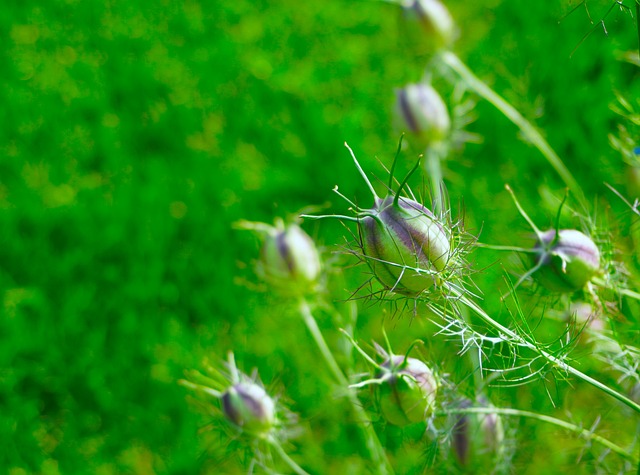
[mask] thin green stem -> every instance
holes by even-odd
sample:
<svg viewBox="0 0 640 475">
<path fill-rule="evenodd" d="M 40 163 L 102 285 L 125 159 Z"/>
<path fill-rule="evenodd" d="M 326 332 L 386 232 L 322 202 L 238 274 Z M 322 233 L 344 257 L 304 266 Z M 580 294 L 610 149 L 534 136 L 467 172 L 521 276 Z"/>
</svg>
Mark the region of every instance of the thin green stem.
<svg viewBox="0 0 640 475">
<path fill-rule="evenodd" d="M 629 289 L 621 288 L 617 288 L 610 285 L 606 283 L 602 278 L 596 278 L 592 280 L 594 284 L 612 291 L 616 293 L 633 299 L 640 300 L 640 293 L 633 291 Z"/>
<path fill-rule="evenodd" d="M 437 413 L 438 416 L 445 416 L 451 414 L 496 414 L 508 416 L 525 417 L 552 424 L 575 433 L 584 438 L 598 443 L 606 447 L 628 460 L 634 463 L 640 463 L 640 459 L 609 440 L 577 425 L 560 419 L 528 411 L 506 408 L 498 408 L 488 407 L 486 408 L 467 408 L 453 409 Z"/>
<path fill-rule="evenodd" d="M 339 385 L 347 391 L 347 395 L 365 436 L 367 448 L 376 467 L 378 473 L 382 475 L 393 474 L 394 471 L 389 462 L 385 452 L 375 432 L 365 411 L 357 397 L 353 389 L 349 388 L 349 381 L 338 365 L 321 332 L 306 300 L 301 299 L 299 304 L 300 312 L 306 325 L 314 340 L 325 362 Z"/>
<path fill-rule="evenodd" d="M 613 397 L 640 414 L 640 405 L 627 397 L 604 384 L 580 371 L 567 363 L 527 340 L 520 335 L 491 318 L 484 310 L 457 290 L 452 288 L 452 292 L 459 296 L 459 301 L 475 313 L 484 321 L 510 339 L 527 348 L 533 351 L 555 366 L 590 384 Z"/>
<path fill-rule="evenodd" d="M 445 207 L 442 185 L 443 181 L 442 164 L 441 162 L 444 154 L 442 146 L 428 147 L 425 152 L 426 158 L 425 167 L 431 183 L 432 192 L 434 196 L 434 214 L 437 216 L 443 215 Z M 474 384 L 475 389 L 479 389 L 482 385 L 482 374 L 478 373 L 481 369 L 479 355 L 474 352 L 468 352 L 469 358 L 471 365 Z M 469 324 L 468 314 L 464 311 L 461 317 Z"/>
<path fill-rule="evenodd" d="M 290 458 L 286 452 L 282 447 L 278 441 L 272 438 L 269 438 L 268 441 L 271 446 L 277 451 L 279 455 L 283 460 L 296 474 L 301 475 L 311 475 L 302 468 L 294 461 Z"/>
<path fill-rule="evenodd" d="M 444 201 L 442 189 L 443 177 L 441 165 L 441 160 L 442 158 L 440 150 L 437 148 L 429 147 L 425 152 L 426 159 L 425 164 L 425 169 L 431 183 L 431 187 L 434 199 L 434 209 L 433 211 L 436 216 L 440 216 L 444 210 Z"/>
<path fill-rule="evenodd" d="M 508 102 L 475 75 L 453 52 L 447 51 L 440 54 L 441 61 L 462 78 L 471 89 L 492 104 L 520 129 L 524 137 L 530 141 L 542 154 L 556 171 L 567 186 L 576 196 L 579 202 L 585 205 L 585 199 L 581 188 L 571 173 L 566 167 L 560 158 L 536 128 L 526 119 Z"/>
</svg>

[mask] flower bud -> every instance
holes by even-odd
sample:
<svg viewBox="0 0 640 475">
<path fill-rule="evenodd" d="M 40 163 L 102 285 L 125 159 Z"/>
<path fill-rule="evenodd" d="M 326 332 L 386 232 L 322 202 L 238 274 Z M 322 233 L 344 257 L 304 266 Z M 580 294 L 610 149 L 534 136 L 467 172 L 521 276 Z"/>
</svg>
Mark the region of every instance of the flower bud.
<svg viewBox="0 0 640 475">
<path fill-rule="evenodd" d="M 466 466 L 472 461 L 476 468 L 486 464 L 491 464 L 502 449 L 504 438 L 504 430 L 501 417 L 495 413 L 470 413 L 457 416 L 452 435 L 452 448 L 459 465 Z M 470 408 L 474 405 L 466 398 L 459 406 L 464 409 Z M 480 397 L 479 401 L 482 405 L 492 407 L 485 398 Z"/>
<path fill-rule="evenodd" d="M 396 201 L 394 196 L 390 195 L 383 199 L 377 198 L 375 207 L 369 211 L 370 215 L 360 219 L 363 251 L 369 265 L 377 279 L 389 290 L 412 296 L 420 293 L 433 285 L 435 278 L 430 273 L 441 271 L 446 267 L 451 253 L 450 238 L 444 227 L 438 222 L 433 213 L 419 203 L 407 198 L 400 198 Z M 419 273 L 416 269 L 427 271 Z"/>
<path fill-rule="evenodd" d="M 403 10 L 404 15 L 408 23 L 416 23 L 420 26 L 421 32 L 427 40 L 430 43 L 437 49 L 450 46 L 453 41 L 455 34 L 455 28 L 453 20 L 447 8 L 438 0 L 409 0 L 404 3 Z"/>
<path fill-rule="evenodd" d="M 261 251 L 261 265 L 260 269 L 263 276 L 269 283 L 288 294 L 301 294 L 311 291 L 315 288 L 321 269 L 320 257 L 312 239 L 296 224 L 290 224 L 286 228 L 281 223 L 268 234 Z"/>
<path fill-rule="evenodd" d="M 397 127 L 414 139 L 416 147 L 425 148 L 436 143 L 440 143 L 448 137 L 451 125 L 449 114 L 446 105 L 435 89 L 430 84 L 411 84 L 403 88 L 396 90 L 396 100 L 394 113 Z"/>
<path fill-rule="evenodd" d="M 223 411 L 228 420 L 238 427 L 247 432 L 256 435 L 263 435 L 270 431 L 274 426 L 276 419 L 274 402 L 260 385 L 250 382 L 242 382 L 229 387 L 223 394 L 221 399 Z"/>
<path fill-rule="evenodd" d="M 600 264 L 600 254 L 597 246 L 588 236 L 576 230 L 568 229 L 560 230 L 556 240 L 556 231 L 552 229 L 542 234 L 535 248 L 537 255 L 536 261 L 542 265 L 534 274 L 539 284 L 551 291 L 565 293 L 573 292 L 581 289 L 598 273 Z"/>
<path fill-rule="evenodd" d="M 388 422 L 397 426 L 403 426 L 414 423 L 423 422 L 434 411 L 438 385 L 433 373 L 425 363 L 414 358 L 406 358 L 401 355 L 392 355 L 390 359 L 382 365 L 383 371 L 380 377 L 387 380 L 379 386 L 379 404 L 382 415 Z"/>
</svg>

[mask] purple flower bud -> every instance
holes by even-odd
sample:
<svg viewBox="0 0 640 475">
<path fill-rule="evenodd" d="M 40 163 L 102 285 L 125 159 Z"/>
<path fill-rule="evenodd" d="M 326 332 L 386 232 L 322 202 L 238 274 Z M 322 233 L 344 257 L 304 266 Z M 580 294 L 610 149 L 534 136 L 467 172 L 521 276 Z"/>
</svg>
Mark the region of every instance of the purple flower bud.
<svg viewBox="0 0 640 475">
<path fill-rule="evenodd" d="M 565 293 L 573 292 L 581 289 L 598 273 L 600 265 L 600 252 L 595 243 L 586 235 L 576 230 L 566 229 L 560 230 L 556 239 L 556 230 L 550 230 L 543 233 L 535 248 L 537 252 L 536 262 L 542 264 L 534 275 L 539 284 L 551 291 Z"/>
<path fill-rule="evenodd" d="M 379 386 L 378 399 L 381 412 L 383 416 L 388 422 L 397 426 L 403 426 L 414 423 L 423 422 L 434 411 L 438 385 L 433 373 L 425 363 L 414 358 L 406 358 L 400 355 L 394 355 L 382 365 L 383 373 L 379 376 L 387 380 Z"/>
<path fill-rule="evenodd" d="M 267 236 L 261 252 L 261 273 L 268 282 L 288 294 L 301 294 L 314 290 L 320 275 L 321 266 L 319 254 L 312 239 L 296 224 L 290 224 L 286 228 L 282 225 L 275 228 Z"/>
<path fill-rule="evenodd" d="M 430 43 L 437 48 L 448 47 L 453 41 L 455 34 L 455 26 L 452 18 L 446 7 L 438 0 L 409 0 L 404 4 L 403 11 L 408 22 L 414 22 L 419 25 L 423 34 Z"/>
<path fill-rule="evenodd" d="M 459 464 L 466 465 L 468 461 L 471 440 L 470 439 L 470 414 L 460 414 L 457 418 L 452 430 L 452 447 Z M 465 409 L 471 407 L 473 403 L 468 399 L 464 399 L 460 405 L 460 407 Z"/>
<path fill-rule="evenodd" d="M 396 203 L 391 195 L 383 199 L 376 198 L 376 206 L 370 211 L 370 215 L 359 220 L 364 254 L 371 269 L 379 281 L 389 290 L 413 296 L 432 286 L 435 280 L 433 273 L 441 271 L 447 266 L 451 251 L 449 234 L 430 211 L 418 202 L 402 197 Z"/>
<path fill-rule="evenodd" d="M 274 402 L 260 385 L 250 382 L 245 382 L 232 385 L 222 396 L 222 406 L 223 412 L 228 420 L 238 427 L 247 432 L 257 435 L 262 435 L 268 433 L 274 426 L 276 419 Z"/>
<path fill-rule="evenodd" d="M 471 413 L 457 415 L 452 434 L 452 449 L 459 464 L 465 466 L 472 462 L 477 467 L 487 462 L 486 458 L 492 459 L 500 453 L 504 439 L 504 430 L 500 416 L 495 413 Z M 474 406 L 468 398 L 460 403 L 460 409 L 466 409 Z M 480 397 L 478 402 L 487 407 L 492 407 L 484 397 Z"/>
<path fill-rule="evenodd" d="M 414 139 L 418 147 L 425 148 L 435 143 L 441 142 L 448 137 L 451 125 L 449 114 L 446 105 L 435 89 L 430 84 L 411 84 L 403 88 L 396 90 L 396 100 L 394 113 L 397 127 Z"/>
</svg>

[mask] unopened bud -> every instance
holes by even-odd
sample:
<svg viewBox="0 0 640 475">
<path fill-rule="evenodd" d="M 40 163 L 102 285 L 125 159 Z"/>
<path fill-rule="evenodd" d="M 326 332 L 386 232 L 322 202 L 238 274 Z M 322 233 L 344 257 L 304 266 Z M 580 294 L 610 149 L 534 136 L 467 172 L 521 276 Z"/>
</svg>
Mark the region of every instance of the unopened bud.
<svg viewBox="0 0 640 475">
<path fill-rule="evenodd" d="M 446 105 L 436 90 L 430 84 L 411 84 L 401 89 L 396 90 L 395 117 L 397 127 L 408 134 L 419 148 L 424 148 L 443 141 L 448 137 L 451 126 L 450 117 Z"/>
<path fill-rule="evenodd" d="M 438 383 L 433 373 L 426 364 L 416 358 L 406 358 L 400 355 L 394 355 L 382 365 L 383 371 L 381 377 L 387 380 L 379 386 L 379 403 L 381 412 L 384 418 L 390 423 L 397 426 L 403 426 L 414 423 L 423 422 L 431 415 L 435 408 Z"/>
<path fill-rule="evenodd" d="M 261 252 L 261 271 L 265 279 L 280 290 L 288 294 L 302 294 L 313 290 L 316 286 L 321 270 L 320 257 L 312 239 L 296 224 L 289 224 L 286 228 L 280 222 L 267 236 Z"/>
<path fill-rule="evenodd" d="M 444 270 L 449 260 L 451 249 L 449 235 L 433 214 L 420 203 L 406 198 L 400 198 L 396 201 L 391 195 L 383 199 L 376 199 L 376 206 L 369 211 L 371 215 L 360 219 L 363 248 L 368 264 L 379 281 L 389 290 L 411 296 L 417 295 L 433 285 L 435 281 L 433 273 Z"/>
<path fill-rule="evenodd" d="M 256 435 L 262 435 L 268 433 L 274 426 L 276 420 L 275 407 L 274 402 L 260 385 L 250 382 L 241 382 L 230 387 L 222 395 L 222 405 L 223 411 L 228 420 L 238 427 L 247 432 Z"/>
<path fill-rule="evenodd" d="M 454 22 L 448 10 L 440 0 L 408 0 L 404 3 L 403 10 L 407 23 L 415 23 L 419 25 L 422 35 L 433 49 L 445 48 L 451 45 L 454 39 L 455 33 L 455 27 Z"/>
<path fill-rule="evenodd" d="M 556 237 L 556 231 L 552 229 L 543 233 L 535 248 L 537 252 L 537 262 L 543 264 L 534 274 L 539 284 L 551 291 L 565 293 L 573 292 L 582 289 L 598 273 L 600 265 L 600 252 L 595 243 L 587 236 L 579 231 L 570 229 L 560 230 Z"/>
<path fill-rule="evenodd" d="M 462 466 L 473 464 L 476 468 L 485 465 L 492 465 L 503 448 L 504 436 L 504 430 L 501 417 L 496 413 L 471 413 L 458 415 L 453 428 L 452 439 L 452 447 L 455 457 Z M 460 405 L 463 410 L 473 407 L 472 401 L 465 399 Z M 485 406 L 492 407 L 485 398 L 481 397 L 478 401 Z"/>
</svg>

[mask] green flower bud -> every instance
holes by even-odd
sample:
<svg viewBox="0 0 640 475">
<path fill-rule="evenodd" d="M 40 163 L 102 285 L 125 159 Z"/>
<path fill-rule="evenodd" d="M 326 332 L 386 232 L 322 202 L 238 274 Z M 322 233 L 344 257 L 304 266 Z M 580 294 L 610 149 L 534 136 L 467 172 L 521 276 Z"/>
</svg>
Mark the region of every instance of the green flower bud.
<svg viewBox="0 0 640 475">
<path fill-rule="evenodd" d="M 367 211 L 368 215 L 359 220 L 362 238 L 363 252 L 372 271 L 379 281 L 388 289 L 402 294 L 414 296 L 432 286 L 436 280 L 432 273 L 442 271 L 447 265 L 451 253 L 450 238 L 448 233 L 431 212 L 421 204 L 408 198 L 400 198 L 396 201 L 394 196 L 390 195 L 383 199 L 376 198 L 376 204 L 373 209 Z M 419 273 L 416 269 L 424 271 Z"/>
<path fill-rule="evenodd" d="M 275 403 L 266 393 L 264 389 L 258 384 L 250 382 L 242 382 L 229 387 L 225 393 L 221 396 L 223 412 L 229 421 L 246 432 L 256 435 L 263 435 L 267 433 L 274 427 L 276 419 L 275 408 Z"/>
<path fill-rule="evenodd" d="M 438 0 L 409 0 L 404 3 L 403 8 L 404 15 L 408 23 L 417 23 L 420 27 L 422 33 L 435 49 L 444 48 L 449 47 L 454 40 L 455 32 L 455 27 L 454 22 L 447 8 Z"/>
<path fill-rule="evenodd" d="M 537 253 L 536 261 L 540 267 L 534 274 L 539 284 L 551 291 L 565 293 L 573 292 L 581 289 L 598 273 L 600 265 L 600 255 L 598 247 L 588 236 L 576 230 L 566 229 L 560 230 L 556 238 L 556 230 L 550 230 L 542 234 L 535 248 Z"/>
<path fill-rule="evenodd" d="M 313 241 L 297 224 L 291 224 L 286 227 L 281 223 L 277 223 L 277 227 L 270 229 L 261 251 L 261 262 L 260 271 L 268 282 L 287 294 L 302 294 L 315 290 L 321 269 L 320 257 Z"/>
<path fill-rule="evenodd" d="M 466 466 L 471 462 L 477 467 L 484 465 L 491 464 L 502 449 L 504 438 L 504 430 L 501 417 L 495 413 L 459 414 L 454 425 L 452 436 L 452 449 L 459 464 Z M 471 400 L 465 399 L 459 406 L 465 409 L 473 406 Z M 480 398 L 479 402 L 485 406 L 489 403 L 485 398 Z"/>
<path fill-rule="evenodd" d="M 397 127 L 412 137 L 416 146 L 424 149 L 433 144 L 442 142 L 449 136 L 451 125 L 450 117 L 446 105 L 436 90 L 430 84 L 411 84 L 403 88 L 396 90 L 396 100 L 394 111 Z"/>
<path fill-rule="evenodd" d="M 383 371 L 379 378 L 386 380 L 378 386 L 378 399 L 381 412 L 384 418 L 391 424 L 402 427 L 414 423 L 422 422 L 434 412 L 438 385 L 437 381 L 433 373 L 425 363 L 414 358 L 406 358 L 400 355 L 394 355 L 382 365 Z"/>
</svg>

